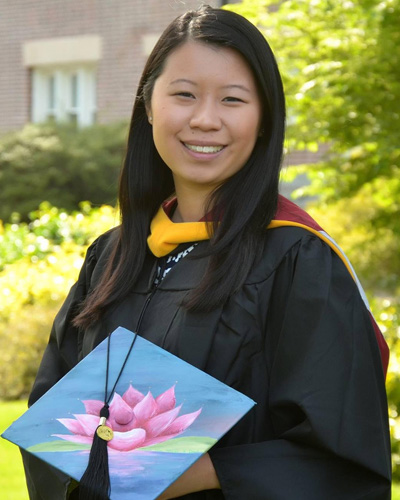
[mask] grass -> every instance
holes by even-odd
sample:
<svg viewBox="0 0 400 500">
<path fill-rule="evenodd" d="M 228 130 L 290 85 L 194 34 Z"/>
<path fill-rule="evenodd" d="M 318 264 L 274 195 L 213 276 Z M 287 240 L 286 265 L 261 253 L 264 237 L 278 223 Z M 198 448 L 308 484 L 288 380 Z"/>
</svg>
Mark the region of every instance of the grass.
<svg viewBox="0 0 400 500">
<path fill-rule="evenodd" d="M 0 484 L 1 498 L 4 500 L 27 500 L 29 499 L 26 487 L 21 456 L 18 447 L 6 440 L 0 438 Z M 27 409 L 27 405 L 26 401 L 13 401 L 11 402 L 0 402 L 0 434 Z"/>
<path fill-rule="evenodd" d="M 28 494 L 26 488 L 22 462 L 19 450 L 15 445 L 3 439 L 0 439 L 0 488 L 2 500 L 29 500 Z M 0 434 L 27 409 L 26 401 L 0 402 Z M 400 500 L 400 483 L 394 483 L 392 490 L 392 500 Z"/>
</svg>

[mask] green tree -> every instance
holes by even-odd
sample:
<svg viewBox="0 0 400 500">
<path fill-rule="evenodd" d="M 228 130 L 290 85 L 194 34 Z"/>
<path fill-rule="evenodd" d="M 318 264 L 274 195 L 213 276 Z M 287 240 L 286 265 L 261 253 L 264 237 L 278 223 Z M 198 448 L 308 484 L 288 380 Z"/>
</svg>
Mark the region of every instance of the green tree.
<svg viewBox="0 0 400 500">
<path fill-rule="evenodd" d="M 288 107 L 287 151 L 306 149 L 315 150 L 320 143 L 329 145 L 328 153 L 323 161 L 296 169 L 296 173 L 305 170 L 312 181 L 311 185 L 303 190 L 304 194 L 317 194 L 322 201 L 332 201 L 352 196 L 360 192 L 374 204 L 368 222 L 373 232 L 382 228 L 389 229 L 397 242 L 392 253 L 393 269 L 399 269 L 400 227 L 400 143 L 399 139 L 400 119 L 400 0 L 290 0 L 281 2 L 278 9 L 272 0 L 245 0 L 241 3 L 227 6 L 248 18 L 264 32 L 276 54 L 283 76 Z M 393 291 L 397 285 L 392 281 L 390 285 Z M 390 283 L 385 283 L 386 290 Z"/>
</svg>

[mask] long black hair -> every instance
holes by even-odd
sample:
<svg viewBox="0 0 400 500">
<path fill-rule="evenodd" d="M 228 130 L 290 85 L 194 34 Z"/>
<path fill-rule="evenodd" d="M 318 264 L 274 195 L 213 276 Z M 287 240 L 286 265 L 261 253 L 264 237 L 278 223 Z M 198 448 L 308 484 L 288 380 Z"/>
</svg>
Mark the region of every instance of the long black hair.
<svg viewBox="0 0 400 500">
<path fill-rule="evenodd" d="M 80 313 L 75 319 L 76 326 L 85 327 L 100 318 L 105 309 L 129 293 L 142 268 L 147 249 L 147 238 L 151 221 L 163 201 L 174 192 L 173 176 L 170 170 L 160 157 L 153 142 L 151 126 L 148 121 L 146 111 L 149 107 L 155 82 L 162 72 L 167 58 L 173 50 L 189 40 L 210 45 L 232 48 L 241 54 L 250 66 L 256 81 L 262 104 L 262 131 L 248 160 L 244 166 L 210 195 L 207 210 L 213 209 L 219 222 L 214 224 L 207 253 L 210 257 L 207 272 L 198 288 L 194 290 L 185 305 L 191 310 L 209 310 L 227 300 L 243 283 L 262 246 L 266 227 L 274 216 L 277 207 L 279 175 L 282 158 L 285 122 L 285 106 L 282 82 L 274 56 L 266 40 L 258 29 L 243 17 L 230 11 L 203 6 L 197 10 L 188 12 L 175 19 L 162 34 L 147 61 L 139 85 L 131 121 L 125 161 L 120 177 L 119 198 L 121 225 L 108 263 L 101 279 L 86 301 Z"/>
</svg>

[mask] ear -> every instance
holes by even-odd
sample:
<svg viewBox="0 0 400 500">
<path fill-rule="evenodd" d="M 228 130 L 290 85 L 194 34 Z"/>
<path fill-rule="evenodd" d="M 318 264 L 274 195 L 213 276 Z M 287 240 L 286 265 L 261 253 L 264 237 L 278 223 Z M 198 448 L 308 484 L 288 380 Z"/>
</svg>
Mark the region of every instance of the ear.
<svg viewBox="0 0 400 500">
<path fill-rule="evenodd" d="M 146 108 L 146 112 L 149 124 L 152 125 L 153 119 L 151 110 L 147 105 Z"/>
</svg>

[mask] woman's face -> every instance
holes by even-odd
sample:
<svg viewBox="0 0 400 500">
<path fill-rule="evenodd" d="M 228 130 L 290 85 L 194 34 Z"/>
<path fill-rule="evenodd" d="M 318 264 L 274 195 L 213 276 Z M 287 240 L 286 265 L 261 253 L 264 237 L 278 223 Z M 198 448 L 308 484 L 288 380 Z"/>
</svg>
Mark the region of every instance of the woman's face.
<svg viewBox="0 0 400 500">
<path fill-rule="evenodd" d="M 243 167 L 250 156 L 259 134 L 262 116 L 262 105 L 251 69 L 241 55 L 233 49 L 217 47 L 191 41 L 185 43 L 170 54 L 165 63 L 164 70 L 155 83 L 148 113 L 153 129 L 153 139 L 160 156 L 172 171 L 177 193 L 184 188 L 200 190 L 209 192 L 232 176 Z"/>
</svg>

